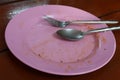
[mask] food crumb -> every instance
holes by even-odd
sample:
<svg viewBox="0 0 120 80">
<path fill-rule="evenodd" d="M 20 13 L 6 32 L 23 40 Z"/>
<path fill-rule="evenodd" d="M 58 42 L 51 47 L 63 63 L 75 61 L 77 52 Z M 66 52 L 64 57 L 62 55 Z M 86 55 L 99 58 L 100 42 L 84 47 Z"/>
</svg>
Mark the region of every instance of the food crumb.
<svg viewBox="0 0 120 80">
<path fill-rule="evenodd" d="M 90 25 L 87 25 L 87 27 L 89 30 L 94 29 L 94 27 Z"/>
<path fill-rule="evenodd" d="M 63 63 L 63 61 L 60 61 L 60 63 Z"/>
<path fill-rule="evenodd" d="M 102 38 L 103 43 L 106 43 L 106 39 L 107 38 L 103 37 Z"/>
<path fill-rule="evenodd" d="M 77 59 L 77 62 L 81 61 L 79 60 L 81 59 Z"/>
<path fill-rule="evenodd" d="M 68 65 L 65 70 L 65 72 L 69 72 L 72 68 L 73 70 L 72 66 Z"/>
<path fill-rule="evenodd" d="M 88 64 L 92 64 L 92 62 L 90 60 L 86 62 L 88 62 Z"/>
<path fill-rule="evenodd" d="M 105 47 L 104 50 L 107 50 Z"/>
<path fill-rule="evenodd" d="M 40 56 L 42 55 L 38 54 L 39 57 L 42 57 Z"/>
</svg>

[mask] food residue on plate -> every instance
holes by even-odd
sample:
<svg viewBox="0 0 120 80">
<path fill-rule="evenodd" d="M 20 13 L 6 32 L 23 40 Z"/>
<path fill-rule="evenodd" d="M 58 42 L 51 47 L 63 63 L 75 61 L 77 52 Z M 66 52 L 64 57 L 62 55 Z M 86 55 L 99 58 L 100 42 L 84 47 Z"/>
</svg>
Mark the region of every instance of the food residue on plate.
<svg viewBox="0 0 120 80">
<path fill-rule="evenodd" d="M 45 26 L 41 28 L 41 27 L 34 27 L 34 30 L 30 30 L 33 28 L 28 28 L 30 29 L 29 31 L 31 32 L 28 32 L 29 36 L 27 36 L 27 41 L 28 45 L 31 49 L 33 53 L 42 58 L 47 60 L 61 63 L 66 63 L 77 62 L 81 60 L 82 60 L 87 57 L 93 53 L 96 46 L 96 42 L 98 45 L 98 41 L 94 38 L 97 38 L 93 35 L 88 35 L 84 37 L 85 38 L 78 41 L 72 41 L 74 42 L 69 41 L 61 40 L 53 36 L 54 32 L 57 32 L 55 31 L 60 29 L 58 28 L 49 26 Z M 74 25 L 68 27 L 74 28 L 73 27 L 77 29 L 86 30 L 93 29 L 94 27 L 95 26 L 88 25 L 84 26 L 86 25 L 76 26 L 77 25 L 73 26 Z M 49 15 L 46 16 L 50 17 L 54 17 L 55 16 Z M 42 24 L 40 25 L 42 26 Z M 31 25 L 30 27 L 32 27 Z"/>
<path fill-rule="evenodd" d="M 87 61 L 88 64 L 92 64 L 92 61 L 90 60 Z"/>
<path fill-rule="evenodd" d="M 105 37 L 104 36 L 100 37 L 102 38 L 102 42 L 105 44 L 107 41 Z"/>
<path fill-rule="evenodd" d="M 71 65 L 67 65 L 65 69 L 65 72 L 69 72 L 69 71 L 74 69 Z"/>
</svg>

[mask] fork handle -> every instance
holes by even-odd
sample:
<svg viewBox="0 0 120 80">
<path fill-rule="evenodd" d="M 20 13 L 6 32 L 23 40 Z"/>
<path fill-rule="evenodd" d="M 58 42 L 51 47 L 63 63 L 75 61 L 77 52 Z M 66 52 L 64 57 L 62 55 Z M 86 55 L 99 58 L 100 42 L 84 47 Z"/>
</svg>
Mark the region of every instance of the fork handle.
<svg viewBox="0 0 120 80">
<path fill-rule="evenodd" d="M 87 24 L 85 23 L 90 24 L 104 24 L 102 23 L 107 24 L 114 24 L 118 23 L 118 21 L 112 20 L 106 20 L 108 21 L 104 20 L 76 20 L 74 21 L 69 21 L 71 25 L 72 24 L 81 24 L 81 23 L 85 24 L 83 23 Z"/>
</svg>

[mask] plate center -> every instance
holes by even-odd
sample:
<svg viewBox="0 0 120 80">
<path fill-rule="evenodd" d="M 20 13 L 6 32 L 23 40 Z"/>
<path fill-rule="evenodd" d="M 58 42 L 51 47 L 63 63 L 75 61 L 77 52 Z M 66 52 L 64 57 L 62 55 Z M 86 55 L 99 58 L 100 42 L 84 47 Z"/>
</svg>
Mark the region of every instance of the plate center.
<svg viewBox="0 0 120 80">
<path fill-rule="evenodd" d="M 33 26 L 29 27 L 27 36 L 26 37 L 26 41 L 29 47 L 35 55 L 39 57 L 40 58 L 41 58 L 51 61 L 63 63 L 76 62 L 84 59 L 88 57 L 89 57 L 90 54 L 91 56 L 93 52 L 94 54 L 98 46 L 98 39 L 96 39 L 97 37 L 96 38 L 95 34 L 90 35 L 86 35 L 83 39 L 76 41 L 69 41 L 61 39 L 57 36 L 56 31 L 60 29 L 52 26 L 47 26 L 40 24 L 42 25 L 37 26 Z M 84 25 L 84 26 L 79 25 L 75 26 L 71 25 L 73 26 L 69 26 L 69 28 L 73 28 L 78 29 L 85 31 L 89 29 L 90 27 Z"/>
</svg>

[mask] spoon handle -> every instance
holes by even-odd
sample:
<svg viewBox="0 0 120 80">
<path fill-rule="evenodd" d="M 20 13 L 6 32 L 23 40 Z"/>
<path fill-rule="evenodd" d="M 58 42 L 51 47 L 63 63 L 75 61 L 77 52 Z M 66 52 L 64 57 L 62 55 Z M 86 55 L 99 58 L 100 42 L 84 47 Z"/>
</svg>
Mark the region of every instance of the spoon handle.
<svg viewBox="0 0 120 80">
<path fill-rule="evenodd" d="M 102 28 L 90 30 L 84 33 L 87 34 L 88 34 L 100 32 L 113 30 L 117 30 L 120 29 L 120 26 L 116 27 L 112 27 Z"/>
<path fill-rule="evenodd" d="M 112 20 L 107 20 L 109 21 L 105 20 L 77 20 L 73 21 L 68 21 L 72 24 L 78 24 L 82 23 L 85 24 L 83 23 L 87 24 L 85 23 L 92 24 L 100 24 L 104 23 L 109 24 L 114 24 L 118 23 L 118 21 Z"/>
</svg>

